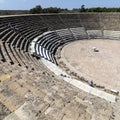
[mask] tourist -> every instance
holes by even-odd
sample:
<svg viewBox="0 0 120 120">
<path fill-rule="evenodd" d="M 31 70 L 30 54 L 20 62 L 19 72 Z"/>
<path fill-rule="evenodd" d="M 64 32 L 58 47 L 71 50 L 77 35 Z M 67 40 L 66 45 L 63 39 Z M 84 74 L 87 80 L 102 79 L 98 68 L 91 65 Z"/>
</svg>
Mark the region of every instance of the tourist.
<svg viewBox="0 0 120 120">
<path fill-rule="evenodd" d="M 93 81 L 90 81 L 88 82 L 89 86 L 94 87 Z"/>
</svg>

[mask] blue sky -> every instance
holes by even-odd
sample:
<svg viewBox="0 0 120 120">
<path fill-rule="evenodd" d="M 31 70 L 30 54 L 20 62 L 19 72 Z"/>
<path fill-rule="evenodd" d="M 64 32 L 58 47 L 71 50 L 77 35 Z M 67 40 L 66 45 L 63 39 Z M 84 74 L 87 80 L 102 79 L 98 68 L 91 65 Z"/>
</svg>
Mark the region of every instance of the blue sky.
<svg viewBox="0 0 120 120">
<path fill-rule="evenodd" d="M 36 6 L 36 5 L 40 5 L 44 8 L 49 7 L 53 6 L 51 7 L 58 7 L 71 9 L 74 8 L 80 8 L 80 6 L 84 4 L 86 8 L 95 7 L 120 7 L 120 0 L 0 0 L 0 9 L 11 9 L 9 10 L 15 9 L 13 10 L 17 9 L 15 10 L 20 9 L 25 10 L 30 9 Z"/>
</svg>

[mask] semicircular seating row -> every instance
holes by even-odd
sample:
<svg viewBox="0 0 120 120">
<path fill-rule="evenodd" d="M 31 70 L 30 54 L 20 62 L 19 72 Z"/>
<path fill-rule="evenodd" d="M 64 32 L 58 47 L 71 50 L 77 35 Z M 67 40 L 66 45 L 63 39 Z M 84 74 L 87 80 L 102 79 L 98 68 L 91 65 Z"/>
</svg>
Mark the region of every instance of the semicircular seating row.
<svg viewBox="0 0 120 120">
<path fill-rule="evenodd" d="M 46 32 L 34 40 L 32 41 L 31 46 L 32 46 L 31 49 L 31 53 L 36 55 L 37 56 L 42 57 L 56 64 L 57 64 L 54 56 L 55 53 L 57 48 L 60 46 L 69 42 L 76 41 L 74 40 L 91 39 L 101 38 L 108 39 L 114 39 L 119 40 L 120 38 L 120 31 L 115 31 L 107 30 L 101 31 L 103 30 L 85 30 L 85 28 L 83 27 L 80 27 L 76 28 L 63 29 L 52 31 Z"/>
<path fill-rule="evenodd" d="M 30 42 L 36 37 L 40 34 L 44 33 L 41 31 L 46 28 L 41 23 L 42 29 L 42 30 L 38 28 L 37 25 L 31 26 L 30 27 L 30 23 L 24 22 L 24 18 L 17 19 L 19 18 L 15 17 L 5 18 L 3 16 L 0 20 L 0 40 L 1 46 L 2 58 L 4 58 L 4 62 L 6 61 L 12 65 L 14 64 L 18 64 L 19 66 L 23 65 L 27 67 L 30 66 L 31 62 L 36 64 L 37 63 L 36 60 L 38 60 L 34 58 L 30 55 L 28 50 Z M 37 66 L 39 65 L 38 63 Z M 20 20 L 21 19 L 23 20 Z"/>
<path fill-rule="evenodd" d="M 56 51 L 58 47 L 69 42 L 76 41 L 74 40 L 86 39 L 88 38 L 84 27 L 78 27 L 80 28 L 75 28 L 63 29 L 52 31 L 46 32 L 36 38 L 31 42 L 30 49 L 31 53 L 35 55 L 35 56 L 42 57 L 54 63 L 55 64 L 57 64 L 54 56 Z"/>
<path fill-rule="evenodd" d="M 2 48 L 1 50 L 3 54 L 2 53 L 2 57 L 6 58 L 4 60 L 11 64 L 25 65 L 26 67 L 31 65 L 31 62 L 35 63 L 38 67 L 39 64 L 37 64 L 36 59 L 37 61 L 36 57 L 32 57 L 30 53 L 29 52 L 29 46 L 32 40 L 43 33 L 47 31 L 63 29 L 68 28 L 68 25 L 65 23 L 63 23 L 67 21 L 65 20 L 66 21 L 61 20 L 60 16 L 58 15 L 25 15 L 21 16 L 10 16 L 0 17 L 0 41 Z M 52 49 L 48 52 L 48 55 L 46 51 L 46 54 L 41 53 L 41 57 L 43 57 L 55 63 L 55 59 L 51 59 L 55 56 L 53 55 L 56 48 L 57 48 L 56 45 L 59 46 L 57 41 L 56 44 L 52 44 L 51 42 L 46 42 L 48 43 L 44 44 L 44 42 L 39 42 L 45 45 L 42 46 L 43 50 L 44 51 L 50 48 Z M 74 23 L 70 16 L 69 26 L 70 25 L 74 25 L 79 26 L 79 21 L 77 24 L 75 21 Z M 62 39 L 58 36 L 55 36 L 58 38 L 54 39 L 53 37 L 54 41 Z M 79 20 L 77 17 L 77 15 L 71 15 L 76 17 L 75 18 Z M 50 33 L 55 35 L 56 30 L 54 33 Z M 45 46 L 45 50 L 44 47 L 44 46 Z M 52 56 L 47 56 L 50 55 Z M 72 20 L 72 22 L 70 21 Z M 43 37 L 42 39 L 44 39 Z M 51 37 L 50 39 L 52 39 Z M 47 45 L 47 49 L 46 47 Z"/>
<path fill-rule="evenodd" d="M 92 38 L 101 38 L 116 39 L 120 39 L 120 31 L 105 30 L 92 29 L 88 29 L 84 27 L 81 26 L 79 18 L 77 16 L 79 15 L 67 14 L 69 15 L 63 14 L 65 15 L 33 15 L 5 17 L 0 17 L 0 41 L 2 44 L 2 49 L 3 55 L 7 61 L 8 61 L 12 64 L 18 63 L 17 64 L 19 65 L 30 66 L 31 62 L 37 65 L 38 67 L 37 59 L 41 57 L 43 57 L 48 60 L 56 64 L 56 61 L 54 55 L 56 51 L 56 50 L 59 46 L 72 41 L 77 40 Z M 31 56 L 31 53 L 29 53 L 29 46 L 31 49 L 31 51 L 36 57 Z"/>
</svg>

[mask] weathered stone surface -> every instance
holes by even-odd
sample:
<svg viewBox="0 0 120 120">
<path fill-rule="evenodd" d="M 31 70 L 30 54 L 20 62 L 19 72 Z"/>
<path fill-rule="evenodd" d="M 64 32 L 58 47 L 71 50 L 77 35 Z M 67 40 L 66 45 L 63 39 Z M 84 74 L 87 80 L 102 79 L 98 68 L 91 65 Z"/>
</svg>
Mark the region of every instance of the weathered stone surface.
<svg viewBox="0 0 120 120">
<path fill-rule="evenodd" d="M 8 115 L 11 113 L 7 108 L 7 107 L 0 102 L 0 120 L 2 120 Z"/>
<path fill-rule="evenodd" d="M 26 69 L 22 69 L 18 68 L 14 70 L 14 65 L 11 72 L 15 74 L 15 76 L 11 78 L 6 81 L 0 83 L 0 101 L 7 107 L 5 108 L 9 108 L 8 112 L 9 114 L 8 115 L 6 111 L 5 117 L 4 115 L 5 120 L 78 120 L 88 120 L 95 119 L 95 116 L 98 116 L 98 119 L 108 120 L 113 118 L 116 120 L 119 118 L 119 114 L 120 112 L 116 109 L 119 109 L 119 100 L 115 105 L 104 100 L 96 97 L 80 90 L 64 81 L 59 75 L 59 77 L 50 72 L 49 70 L 45 68 L 39 71 L 33 70 L 35 71 L 26 71 Z M 66 75 L 66 81 L 71 78 Z M 9 81 L 10 84 L 7 84 L 7 81 Z M 61 71 L 57 71 L 58 74 Z"/>
</svg>

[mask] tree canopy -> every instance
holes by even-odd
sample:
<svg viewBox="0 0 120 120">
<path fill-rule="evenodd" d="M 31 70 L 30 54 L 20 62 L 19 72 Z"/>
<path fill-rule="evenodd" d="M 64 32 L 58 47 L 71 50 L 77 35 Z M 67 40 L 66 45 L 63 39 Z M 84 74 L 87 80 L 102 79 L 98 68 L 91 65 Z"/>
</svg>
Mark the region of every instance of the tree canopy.
<svg viewBox="0 0 120 120">
<path fill-rule="evenodd" d="M 42 7 L 39 5 L 37 5 L 37 6 L 29 10 L 31 11 L 28 11 L 32 14 L 37 14 L 42 13 Z"/>
<path fill-rule="evenodd" d="M 71 12 L 69 13 L 74 12 L 120 12 L 120 8 L 110 8 L 102 7 L 104 8 L 99 7 L 93 8 L 85 8 L 85 5 L 81 5 L 81 7 L 79 8 L 74 8 L 71 10 L 59 8 L 55 7 L 43 8 L 39 5 L 35 6 L 34 8 L 30 9 L 29 13 L 30 12 L 32 14 L 47 13 L 60 13 L 69 12 L 67 13 Z"/>
<path fill-rule="evenodd" d="M 81 5 L 80 8 L 74 8 L 71 10 L 70 10 L 66 8 L 60 8 L 54 7 L 42 8 L 41 5 L 36 5 L 35 7 L 30 9 L 31 10 L 0 10 L 0 15 L 8 15 L 23 14 L 33 14 L 48 13 L 76 13 L 87 12 L 85 13 L 90 12 L 120 12 L 120 8 L 110 8 L 102 7 L 90 8 L 86 8 L 85 5 Z"/>
</svg>

